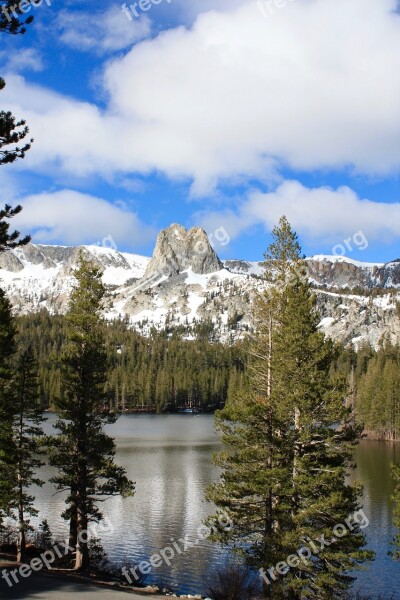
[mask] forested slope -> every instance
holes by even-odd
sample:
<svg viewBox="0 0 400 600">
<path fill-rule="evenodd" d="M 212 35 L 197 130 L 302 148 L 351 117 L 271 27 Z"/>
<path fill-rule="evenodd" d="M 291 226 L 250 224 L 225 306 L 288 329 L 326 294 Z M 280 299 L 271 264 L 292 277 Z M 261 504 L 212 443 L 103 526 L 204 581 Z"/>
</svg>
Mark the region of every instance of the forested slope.
<svg viewBox="0 0 400 600">
<path fill-rule="evenodd" d="M 111 406 L 116 410 L 132 410 L 173 411 L 190 406 L 212 411 L 224 403 L 231 389 L 240 386 L 244 368 L 241 346 L 228 346 L 208 341 L 207 328 L 199 325 L 195 341 L 183 341 L 177 332 L 171 336 L 152 330 L 150 336 L 146 338 L 129 329 L 123 321 L 116 321 L 104 326 L 109 366 L 107 385 Z M 65 335 L 65 321 L 63 316 L 51 316 L 45 311 L 35 314 L 18 318 L 19 337 L 24 345 L 32 345 L 38 360 L 41 397 L 44 408 L 51 408 L 61 393 L 60 367 L 58 357 Z"/>
<path fill-rule="evenodd" d="M 204 323 L 199 323 L 196 329 L 196 339 L 189 341 L 181 339 L 187 332 L 167 329 L 161 332 L 153 329 L 149 337 L 145 337 L 130 329 L 124 321 L 115 321 L 104 326 L 105 330 L 109 368 L 107 388 L 110 405 L 117 411 L 136 410 L 165 412 L 190 407 L 211 411 L 221 407 L 229 398 L 233 399 L 237 393 L 247 393 L 249 375 L 246 371 L 247 355 L 246 342 L 229 346 L 213 341 L 213 331 Z M 400 439 L 400 348 L 385 341 L 377 351 L 366 344 L 357 351 L 338 346 L 337 357 L 331 368 L 333 377 L 346 377 L 349 389 L 347 400 L 354 410 L 357 420 L 363 423 L 367 432 L 373 437 L 392 440 Z M 60 394 L 60 367 L 58 363 L 58 355 L 65 337 L 65 324 L 63 316 L 50 316 L 45 310 L 39 313 L 17 318 L 19 336 L 24 345 L 32 345 L 38 360 L 41 397 L 44 408 L 51 408 Z"/>
</svg>

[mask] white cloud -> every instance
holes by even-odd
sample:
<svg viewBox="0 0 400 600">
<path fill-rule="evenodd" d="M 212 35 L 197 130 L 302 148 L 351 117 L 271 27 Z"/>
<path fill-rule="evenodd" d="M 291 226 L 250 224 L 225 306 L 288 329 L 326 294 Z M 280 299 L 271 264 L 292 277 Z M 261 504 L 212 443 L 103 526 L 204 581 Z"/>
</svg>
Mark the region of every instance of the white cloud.
<svg viewBox="0 0 400 600">
<path fill-rule="evenodd" d="M 21 49 L 16 53 L 9 50 L 0 51 L 0 63 L 2 68 L 14 73 L 18 73 L 26 71 L 32 71 L 39 72 L 44 69 L 43 59 L 40 52 L 34 48 L 24 48 L 26 49 Z"/>
<path fill-rule="evenodd" d="M 114 5 L 106 11 L 102 12 L 97 11 L 89 12 L 64 10 L 59 12 L 57 18 L 57 28 L 59 32 L 59 38 L 64 44 L 81 51 L 94 51 L 101 54 L 125 49 L 131 46 L 136 42 L 148 36 L 151 30 L 150 20 L 145 16 L 131 22 L 122 14 L 119 5 Z"/>
<path fill-rule="evenodd" d="M 29 196 L 22 199 L 23 211 L 13 220 L 13 224 L 25 234 L 32 233 L 33 241 L 37 243 L 63 243 L 68 245 L 83 244 L 95 244 L 110 235 L 118 246 L 128 246 L 132 248 L 136 248 L 152 239 L 155 232 L 141 223 L 137 215 L 120 206 L 112 205 L 103 199 L 71 190 L 62 190 L 51 193 L 45 193 Z"/>
<path fill-rule="evenodd" d="M 309 188 L 296 181 L 285 181 L 276 191 L 268 193 L 252 192 L 236 211 L 231 210 L 211 213 L 199 213 L 196 220 L 210 231 L 222 225 L 233 239 L 255 225 L 261 224 L 270 232 L 282 215 L 286 215 L 292 225 L 309 245 L 336 244 L 361 230 L 370 241 L 378 241 L 383 244 L 390 243 L 400 238 L 400 202 L 390 203 L 375 202 L 359 198 L 355 192 L 346 186 L 335 189 L 325 187 Z"/>
<path fill-rule="evenodd" d="M 191 29 L 179 27 L 137 44 L 125 56 L 107 64 L 103 85 L 110 99 L 104 112 L 95 105 L 66 98 L 28 84 L 23 79 L 11 78 L 4 98 L 16 113 L 27 117 L 36 142 L 23 166 L 46 169 L 54 163 L 70 173 L 81 175 L 96 173 L 108 176 L 117 173 L 147 173 L 155 169 L 173 177 L 194 178 L 196 191 L 208 191 L 211 185 L 225 178 L 230 180 L 243 176 L 270 180 L 279 168 L 288 167 L 301 171 L 323 168 L 339 169 L 348 167 L 367 174 L 386 174 L 400 168 L 400 16 L 395 12 L 396 0 L 297 0 L 265 19 L 253 0 L 229 11 L 212 11 L 200 15 Z M 90 34 L 82 44 L 94 44 L 94 36 Z M 124 27 L 133 24 L 120 15 Z"/>
<path fill-rule="evenodd" d="M 1 165 L 0 174 L 0 206 L 2 207 L 6 204 L 15 204 L 14 200 L 19 197 L 19 183 L 17 179 L 13 177 L 10 171 L 10 166 L 11 168 L 15 165 L 6 165 Z"/>
</svg>

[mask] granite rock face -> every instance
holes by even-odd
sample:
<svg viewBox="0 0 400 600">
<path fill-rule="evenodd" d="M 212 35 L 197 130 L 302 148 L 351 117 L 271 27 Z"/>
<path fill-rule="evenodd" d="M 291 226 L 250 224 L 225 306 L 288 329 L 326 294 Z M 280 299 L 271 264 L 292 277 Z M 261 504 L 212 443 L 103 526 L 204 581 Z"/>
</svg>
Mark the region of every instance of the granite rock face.
<svg viewBox="0 0 400 600">
<path fill-rule="evenodd" d="M 195 273 L 200 275 L 209 274 L 220 270 L 224 267 L 212 248 L 206 233 L 202 228 L 194 228 L 187 230 L 182 226 L 175 223 L 161 232 L 158 236 L 153 256 L 145 272 L 145 279 L 157 279 L 164 276 L 169 277 L 183 272 L 190 268 Z"/>
<path fill-rule="evenodd" d="M 13 273 L 17 273 L 23 270 L 24 266 L 22 262 L 17 257 L 14 252 L 8 251 L 0 253 L 0 269 Z"/>
<path fill-rule="evenodd" d="M 263 277 L 264 263 L 229 259 L 222 264 L 202 228 L 187 229 L 175 223 L 159 234 L 152 258 L 125 253 L 109 247 L 91 246 L 72 247 L 37 245 L 33 244 L 0 254 L 0 286 L 6 291 L 16 314 L 28 314 L 45 308 L 52 314 L 66 312 L 71 291 L 76 283 L 74 273 L 81 252 L 103 270 L 103 280 L 108 290 L 107 307 L 104 312 L 106 319 L 126 318 L 130 325 L 145 336 L 153 328 L 179 328 L 191 340 L 198 324 L 213 325 L 212 340 L 231 343 L 247 334 L 253 327 L 254 304 L 257 294 L 268 286 Z M 385 264 L 368 264 L 342 257 L 321 255 L 307 259 L 308 273 L 317 297 L 317 304 L 321 317 L 320 329 L 328 336 L 347 345 L 358 347 L 366 341 L 376 347 L 384 335 L 394 342 L 400 342 L 400 259 Z"/>
<path fill-rule="evenodd" d="M 307 263 L 309 276 L 312 281 L 320 287 L 340 288 L 361 288 L 367 290 L 371 290 L 375 288 L 381 289 L 396 288 L 400 288 L 400 259 L 389 263 L 372 265 L 348 261 L 348 260 L 335 257 L 318 257 L 308 259 Z"/>
</svg>

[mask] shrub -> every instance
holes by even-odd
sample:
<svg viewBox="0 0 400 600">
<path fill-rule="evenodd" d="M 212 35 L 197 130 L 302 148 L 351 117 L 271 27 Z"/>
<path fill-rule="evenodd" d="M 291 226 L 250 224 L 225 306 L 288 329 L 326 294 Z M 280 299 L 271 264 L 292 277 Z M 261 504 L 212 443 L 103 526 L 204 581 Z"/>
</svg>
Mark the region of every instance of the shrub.
<svg viewBox="0 0 400 600">
<path fill-rule="evenodd" d="M 206 582 L 206 594 L 214 600 L 258 600 L 260 596 L 259 584 L 257 584 L 252 573 L 244 567 L 234 562 L 230 562 L 224 567 L 219 568 L 212 572 Z"/>
</svg>

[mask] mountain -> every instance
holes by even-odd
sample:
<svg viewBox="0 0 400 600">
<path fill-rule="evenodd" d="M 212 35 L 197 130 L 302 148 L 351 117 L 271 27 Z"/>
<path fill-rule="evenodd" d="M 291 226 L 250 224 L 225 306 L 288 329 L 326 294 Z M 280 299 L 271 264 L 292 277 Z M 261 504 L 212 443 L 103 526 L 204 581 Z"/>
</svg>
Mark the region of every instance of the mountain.
<svg viewBox="0 0 400 600">
<path fill-rule="evenodd" d="M 155 280 L 165 276 L 169 277 L 181 273 L 190 268 L 195 273 L 201 275 L 205 275 L 219 271 L 223 269 L 223 265 L 215 253 L 204 230 L 200 228 L 193 228 L 187 231 L 182 225 L 174 224 L 162 231 L 158 236 L 153 256 L 145 272 L 144 277 L 148 279 L 154 278 Z"/>
<path fill-rule="evenodd" d="M 196 324 L 203 323 L 211 338 L 227 342 L 233 341 L 250 329 L 255 292 L 265 285 L 261 278 L 263 268 L 261 263 L 236 260 L 221 262 L 212 247 L 204 230 L 197 228 L 188 230 L 175 224 L 159 233 L 152 259 L 98 246 L 65 247 L 32 244 L 0 255 L 0 284 L 5 290 L 17 314 L 25 314 L 45 308 L 52 314 L 66 312 L 70 292 L 75 282 L 73 274 L 81 252 L 100 266 L 111 302 L 105 313 L 107 320 L 125 316 L 134 328 L 146 334 L 152 326 L 173 328 L 180 327 L 184 336 L 191 338 Z M 384 335 L 400 343 L 400 260 L 384 264 L 361 263 L 344 257 L 326 256 L 315 256 L 307 259 L 308 274 L 316 292 L 318 308 L 322 317 L 320 328 L 333 339 L 358 346 L 366 340 L 376 346 Z"/>
</svg>

